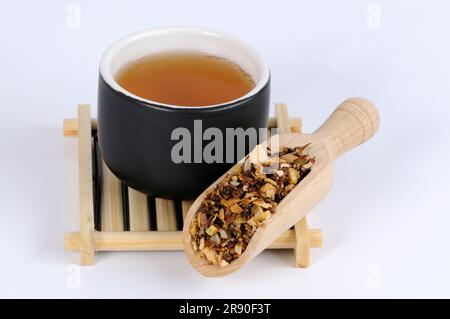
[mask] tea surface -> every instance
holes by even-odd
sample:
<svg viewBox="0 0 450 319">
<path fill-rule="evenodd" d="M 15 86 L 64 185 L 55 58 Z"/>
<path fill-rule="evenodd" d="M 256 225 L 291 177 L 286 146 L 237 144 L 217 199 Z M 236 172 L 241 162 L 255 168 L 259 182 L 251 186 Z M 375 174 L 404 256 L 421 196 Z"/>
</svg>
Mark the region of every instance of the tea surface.
<svg viewBox="0 0 450 319">
<path fill-rule="evenodd" d="M 254 88 L 255 83 L 251 76 L 247 73 L 237 64 L 222 57 L 187 51 L 171 51 L 162 53 L 144 56 L 129 63 L 119 70 L 116 76 L 117 83 L 128 91 L 140 97 L 157 102 L 173 105 L 199 107 L 229 102 L 246 94 Z"/>
</svg>

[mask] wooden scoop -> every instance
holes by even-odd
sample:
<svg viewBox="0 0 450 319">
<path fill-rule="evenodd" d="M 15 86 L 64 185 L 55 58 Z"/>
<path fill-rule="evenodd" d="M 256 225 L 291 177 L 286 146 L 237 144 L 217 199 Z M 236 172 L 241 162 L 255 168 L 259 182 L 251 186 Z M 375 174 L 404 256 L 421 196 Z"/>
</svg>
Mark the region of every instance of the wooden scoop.
<svg viewBox="0 0 450 319">
<path fill-rule="evenodd" d="M 347 151 L 366 141 L 374 135 L 379 125 L 378 111 L 370 101 L 360 98 L 351 98 L 340 104 L 322 126 L 312 134 L 288 133 L 275 136 L 269 140 L 279 137 L 279 145 L 289 147 L 302 146 L 311 143 L 304 153 L 315 157 L 316 161 L 310 172 L 278 205 L 274 214 L 256 230 L 246 249 L 241 256 L 224 267 L 208 264 L 206 260 L 197 256 L 193 250 L 191 242 L 191 236 L 189 231 L 192 220 L 196 214 L 204 198 L 228 172 L 216 181 L 197 198 L 187 213 L 185 220 L 183 232 L 184 244 L 186 255 L 193 268 L 203 275 L 209 277 L 224 276 L 236 271 L 266 248 L 301 219 L 324 198 L 331 188 L 332 184 L 332 164 L 335 159 Z M 261 144 L 265 146 L 267 142 Z M 255 152 L 256 148 L 251 153 Z"/>
</svg>

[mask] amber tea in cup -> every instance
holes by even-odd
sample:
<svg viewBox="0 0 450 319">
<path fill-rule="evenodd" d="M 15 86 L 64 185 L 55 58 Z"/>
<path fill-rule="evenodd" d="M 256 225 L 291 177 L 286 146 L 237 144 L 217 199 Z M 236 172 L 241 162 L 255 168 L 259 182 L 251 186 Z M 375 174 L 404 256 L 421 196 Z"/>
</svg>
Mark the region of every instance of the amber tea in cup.
<svg viewBox="0 0 450 319">
<path fill-rule="evenodd" d="M 181 106 L 200 107 L 229 102 L 245 95 L 255 87 L 255 80 L 237 64 L 220 56 L 200 52 L 188 51 L 168 51 L 144 56 L 128 63 L 119 70 L 116 76 L 116 82 L 126 90 L 142 98 L 162 103 Z"/>
</svg>

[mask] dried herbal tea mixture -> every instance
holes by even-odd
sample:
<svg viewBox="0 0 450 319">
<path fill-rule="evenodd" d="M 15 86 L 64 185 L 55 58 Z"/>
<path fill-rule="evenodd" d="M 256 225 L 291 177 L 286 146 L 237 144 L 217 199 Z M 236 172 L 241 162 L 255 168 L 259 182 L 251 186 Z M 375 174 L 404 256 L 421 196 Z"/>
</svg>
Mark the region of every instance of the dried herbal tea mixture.
<svg viewBox="0 0 450 319">
<path fill-rule="evenodd" d="M 315 159 L 303 153 L 309 144 L 300 147 L 290 148 L 284 147 L 278 152 L 272 154 L 271 150 L 267 149 L 267 158 L 262 162 L 254 164 L 247 155 L 244 162 L 236 165 L 233 169 L 204 199 L 190 226 L 190 232 L 194 251 L 201 257 L 206 259 L 209 263 L 224 267 L 237 258 L 244 252 L 250 240 L 258 227 L 271 217 L 277 205 L 310 171 Z"/>
</svg>

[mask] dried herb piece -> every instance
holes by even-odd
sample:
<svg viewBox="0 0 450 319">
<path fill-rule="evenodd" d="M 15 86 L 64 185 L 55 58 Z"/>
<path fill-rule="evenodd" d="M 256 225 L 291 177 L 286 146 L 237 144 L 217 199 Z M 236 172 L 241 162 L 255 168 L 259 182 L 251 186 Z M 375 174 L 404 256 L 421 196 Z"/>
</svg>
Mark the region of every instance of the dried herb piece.
<svg viewBox="0 0 450 319">
<path fill-rule="evenodd" d="M 243 163 L 236 164 L 231 171 L 204 199 L 190 227 L 192 246 L 199 256 L 209 263 L 225 267 L 240 256 L 245 250 L 254 233 L 263 224 L 275 213 L 276 206 L 310 171 L 315 159 L 303 153 L 309 144 L 299 147 L 291 148 L 283 147 L 277 152 L 272 152 L 268 149 L 264 161 L 260 163 L 253 163 L 247 156 Z"/>
</svg>

